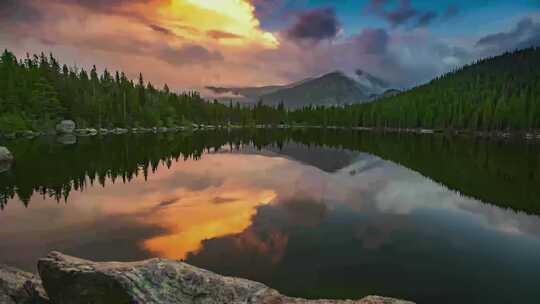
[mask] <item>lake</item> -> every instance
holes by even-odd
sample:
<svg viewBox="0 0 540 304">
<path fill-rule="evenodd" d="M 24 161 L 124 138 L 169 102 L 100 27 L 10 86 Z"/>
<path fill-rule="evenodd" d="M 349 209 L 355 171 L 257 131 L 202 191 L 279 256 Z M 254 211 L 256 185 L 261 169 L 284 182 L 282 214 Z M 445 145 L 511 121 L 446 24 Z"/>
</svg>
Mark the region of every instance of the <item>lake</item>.
<svg viewBox="0 0 540 304">
<path fill-rule="evenodd" d="M 245 130 L 78 138 L 66 146 L 53 137 L 0 142 L 13 152 L 17 161 L 0 176 L 0 262 L 34 272 L 37 259 L 53 249 L 87 259 L 127 261 L 156 257 L 176 259 L 223 274 L 242 277 L 262 282 L 288 295 L 310 298 L 357 298 L 372 294 L 408 299 L 421 303 L 537 303 L 540 296 L 540 146 L 534 143 L 486 140 L 438 135 L 408 135 L 314 129 L 296 130 Z"/>
</svg>

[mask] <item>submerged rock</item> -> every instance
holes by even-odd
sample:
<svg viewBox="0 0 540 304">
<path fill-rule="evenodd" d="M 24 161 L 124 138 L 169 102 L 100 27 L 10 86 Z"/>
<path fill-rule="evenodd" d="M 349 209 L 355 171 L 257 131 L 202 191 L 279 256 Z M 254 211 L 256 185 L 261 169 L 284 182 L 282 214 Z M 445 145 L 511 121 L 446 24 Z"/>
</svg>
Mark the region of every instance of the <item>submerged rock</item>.
<svg viewBox="0 0 540 304">
<path fill-rule="evenodd" d="M 152 259 L 144 261 L 128 263 L 112 262 L 94 262 L 67 256 L 57 252 L 52 252 L 45 258 L 39 260 L 38 265 L 39 272 L 45 289 L 52 302 L 57 304 L 98 303 L 137 303 L 228 304 L 254 303 L 269 304 L 283 304 L 287 303 L 304 304 L 405 304 L 410 302 L 379 297 L 370 297 L 355 301 L 319 300 L 315 301 L 285 297 L 274 290 L 260 283 L 243 279 L 221 276 L 213 273 L 181 262 L 162 259 Z"/>
<path fill-rule="evenodd" d="M 0 264 L 0 303 L 5 304 L 44 304 L 49 303 L 44 290 L 39 279 L 31 273 L 24 272 L 11 267 Z"/>
<path fill-rule="evenodd" d="M 0 162 L 9 162 L 13 161 L 14 158 L 10 151 L 5 147 L 0 146 Z"/>
</svg>

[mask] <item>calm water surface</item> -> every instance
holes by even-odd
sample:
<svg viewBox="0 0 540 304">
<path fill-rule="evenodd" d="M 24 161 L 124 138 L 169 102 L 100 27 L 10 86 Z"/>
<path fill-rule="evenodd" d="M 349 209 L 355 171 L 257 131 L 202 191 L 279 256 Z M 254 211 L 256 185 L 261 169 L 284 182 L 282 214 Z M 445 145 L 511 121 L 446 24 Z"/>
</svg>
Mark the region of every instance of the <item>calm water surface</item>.
<svg viewBox="0 0 540 304">
<path fill-rule="evenodd" d="M 224 274 L 243 277 L 263 282 L 288 295 L 312 298 L 356 298 L 372 294 L 400 297 L 423 303 L 536 303 L 540 297 L 540 149 L 536 144 L 514 143 L 496 143 L 431 136 L 406 136 L 324 131 L 299 131 L 217 132 L 170 135 L 146 135 L 80 139 L 75 144 L 63 145 L 50 138 L 4 142 L 18 159 L 11 169 L 0 174 L 0 262 L 34 271 L 36 260 L 52 249 L 94 260 L 136 260 L 153 257 L 177 259 Z"/>
</svg>

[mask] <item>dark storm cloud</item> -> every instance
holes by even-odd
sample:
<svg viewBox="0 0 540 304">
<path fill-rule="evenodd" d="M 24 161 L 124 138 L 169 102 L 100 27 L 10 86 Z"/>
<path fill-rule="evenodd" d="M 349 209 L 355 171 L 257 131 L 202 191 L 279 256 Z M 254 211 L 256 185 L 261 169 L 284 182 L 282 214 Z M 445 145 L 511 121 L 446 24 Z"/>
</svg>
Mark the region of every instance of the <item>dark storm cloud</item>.
<svg viewBox="0 0 540 304">
<path fill-rule="evenodd" d="M 338 33 L 340 29 L 340 24 L 336 16 L 334 8 L 319 8 L 300 13 L 296 15 L 297 19 L 291 28 L 287 30 L 287 36 L 293 39 L 308 40 L 317 41 L 334 38 Z"/>
<path fill-rule="evenodd" d="M 494 51 L 505 51 L 524 48 L 534 46 L 540 46 L 540 22 L 533 21 L 529 16 L 521 20 L 515 27 L 515 28 L 507 32 L 502 32 L 488 35 L 482 38 L 477 42 L 476 46 L 493 50 Z"/>
<path fill-rule="evenodd" d="M 413 7 L 410 0 L 400 0 L 397 6 L 392 10 L 387 10 L 386 7 L 392 0 L 371 0 L 363 12 L 366 14 L 372 14 L 381 17 L 391 24 L 394 28 L 403 25 L 411 25 L 414 27 L 424 27 L 430 24 L 433 20 L 437 18 L 437 13 L 433 11 L 421 11 Z"/>
</svg>

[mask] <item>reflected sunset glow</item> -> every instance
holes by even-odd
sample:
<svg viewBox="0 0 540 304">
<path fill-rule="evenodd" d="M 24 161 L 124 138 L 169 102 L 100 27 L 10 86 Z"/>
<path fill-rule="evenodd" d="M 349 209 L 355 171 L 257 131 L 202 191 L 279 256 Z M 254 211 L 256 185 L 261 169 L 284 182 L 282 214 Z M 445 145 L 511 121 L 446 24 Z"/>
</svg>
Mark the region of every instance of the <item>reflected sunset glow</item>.
<svg viewBox="0 0 540 304">
<path fill-rule="evenodd" d="M 249 226 L 258 206 L 269 203 L 275 198 L 276 193 L 272 191 L 256 191 L 247 189 L 228 193 L 222 193 L 223 196 L 213 198 L 202 196 L 196 196 L 181 203 L 172 205 L 157 212 L 143 220 L 147 223 L 163 227 L 168 233 L 142 242 L 143 247 L 156 255 L 172 259 L 184 259 L 188 253 L 197 251 L 201 246 L 202 241 L 209 239 L 242 232 Z M 223 197 L 223 202 L 218 201 Z"/>
</svg>

